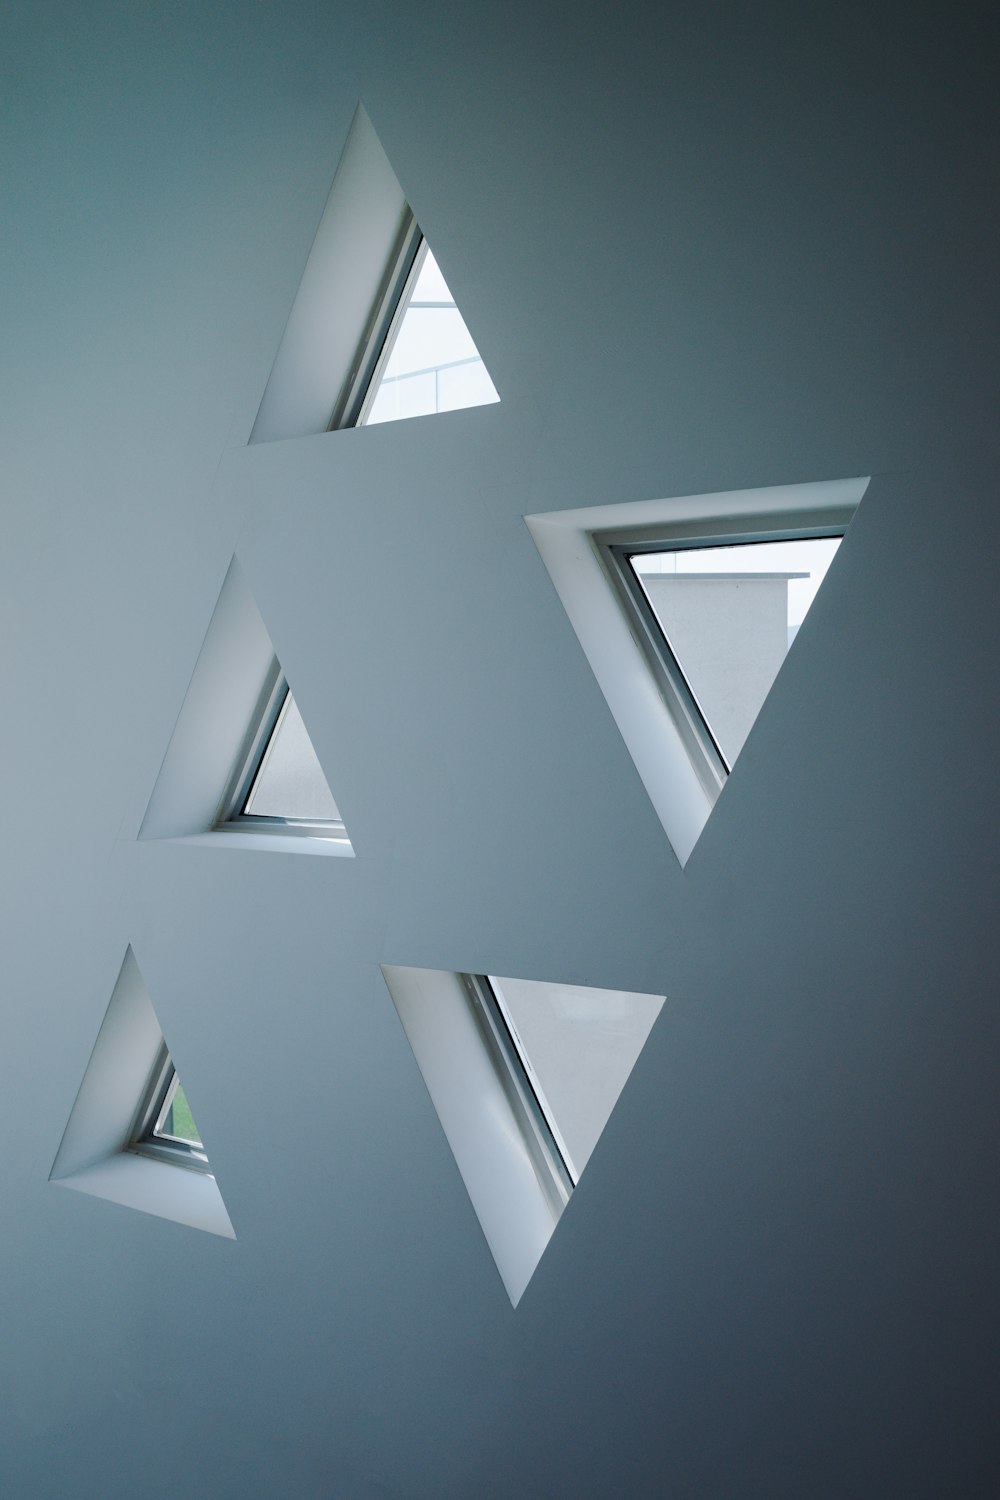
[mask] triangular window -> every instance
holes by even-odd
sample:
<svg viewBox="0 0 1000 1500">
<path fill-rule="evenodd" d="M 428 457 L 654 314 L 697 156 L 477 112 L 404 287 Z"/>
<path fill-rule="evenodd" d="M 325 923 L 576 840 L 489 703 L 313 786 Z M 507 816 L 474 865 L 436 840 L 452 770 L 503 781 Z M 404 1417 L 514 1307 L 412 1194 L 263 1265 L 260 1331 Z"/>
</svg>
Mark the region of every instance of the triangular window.
<svg viewBox="0 0 1000 1500">
<path fill-rule="evenodd" d="M 663 997 L 535 981 L 384 966 L 384 977 L 511 1300 L 516 1306 L 603 1131 L 662 1006 Z"/>
<path fill-rule="evenodd" d="M 371 425 L 417 416 L 499 402 L 496 390 L 426 240 L 414 229 L 414 257 L 400 289 L 395 312 L 379 349 L 372 345 L 367 389 L 355 419 L 357 425 Z"/>
<path fill-rule="evenodd" d="M 679 862 L 685 865 L 702 833 L 865 492 L 869 480 L 857 478 L 636 501 L 526 516 L 526 522 Z"/>
<path fill-rule="evenodd" d="M 130 1149 L 139 1153 L 205 1172 L 210 1171 L 207 1155 L 176 1070 L 164 1044 L 161 1049 L 141 1103 L 130 1143 Z"/>
<path fill-rule="evenodd" d="M 703 748 L 724 775 L 732 769 L 797 632 L 840 545 L 840 534 L 818 537 L 780 537 L 721 545 L 709 540 L 664 546 L 654 540 L 632 548 L 627 545 L 614 548 L 636 609 L 653 628 L 653 642 L 679 696 L 699 730 Z"/>
<path fill-rule="evenodd" d="M 242 809 L 242 816 L 342 825 L 342 820 L 291 692 L 286 687 L 278 716 Z"/>
<path fill-rule="evenodd" d="M 500 398 L 367 114 L 358 106 L 253 426 L 249 441 L 264 442 L 498 402 Z"/>
<path fill-rule="evenodd" d="M 228 1238 L 235 1236 L 204 1146 L 133 953 L 128 949 L 49 1176 L 51 1181 L 69 1189 L 146 1212 Z"/>
<path fill-rule="evenodd" d="M 279 665 L 275 659 L 264 711 L 254 726 L 216 827 L 308 835 L 347 840 L 346 830 L 303 720 Z"/>
<path fill-rule="evenodd" d="M 550 1174 L 564 1202 L 575 1187 L 635 1063 L 661 1005 L 661 998 L 493 976 L 467 976 L 468 991 L 487 1019 L 500 1060 L 524 1106 L 522 1129 L 535 1135 L 544 1152 Z"/>
</svg>

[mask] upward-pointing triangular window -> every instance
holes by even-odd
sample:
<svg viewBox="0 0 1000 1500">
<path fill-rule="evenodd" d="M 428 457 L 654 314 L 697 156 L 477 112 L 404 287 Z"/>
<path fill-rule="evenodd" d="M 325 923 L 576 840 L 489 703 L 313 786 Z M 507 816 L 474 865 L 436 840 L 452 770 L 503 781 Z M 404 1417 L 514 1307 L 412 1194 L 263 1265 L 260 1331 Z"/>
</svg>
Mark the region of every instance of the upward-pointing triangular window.
<svg viewBox="0 0 1000 1500">
<path fill-rule="evenodd" d="M 365 396 L 356 419 L 358 425 L 369 425 L 496 402 L 500 399 L 428 244 L 417 232 L 415 257 L 399 296 L 396 311 L 374 365 Z"/>
<path fill-rule="evenodd" d="M 138 834 L 143 838 L 184 838 L 223 847 L 350 856 L 353 852 L 339 808 L 240 565 L 232 559 Z"/>
<path fill-rule="evenodd" d="M 477 982 L 485 1004 L 493 1005 L 511 1044 L 506 1048 L 510 1065 L 522 1067 L 572 1185 L 577 1184 L 635 1063 L 662 1004 L 662 998 L 567 985 L 492 976 Z"/>
<path fill-rule="evenodd" d="M 687 861 L 767 699 L 800 626 L 826 576 L 868 482 L 859 478 L 616 504 L 530 516 L 525 518 L 680 864 Z"/>
<path fill-rule="evenodd" d="M 164 1043 L 159 1053 L 138 1112 L 128 1149 L 156 1159 L 206 1172 L 210 1171 L 207 1154 L 177 1072 Z"/>
<path fill-rule="evenodd" d="M 356 112 L 251 432 L 250 442 L 264 442 L 494 403 L 500 399 L 469 330 L 364 109 Z"/>
<path fill-rule="evenodd" d="M 50 1180 L 64 1187 L 229 1238 L 235 1236 L 206 1151 L 131 947 L 126 954 L 52 1167 Z"/>
<path fill-rule="evenodd" d="M 344 824 L 299 711 L 276 659 L 272 669 L 273 683 L 263 715 L 253 728 L 249 743 L 219 820 L 218 827 L 249 827 L 346 839 Z"/>
</svg>

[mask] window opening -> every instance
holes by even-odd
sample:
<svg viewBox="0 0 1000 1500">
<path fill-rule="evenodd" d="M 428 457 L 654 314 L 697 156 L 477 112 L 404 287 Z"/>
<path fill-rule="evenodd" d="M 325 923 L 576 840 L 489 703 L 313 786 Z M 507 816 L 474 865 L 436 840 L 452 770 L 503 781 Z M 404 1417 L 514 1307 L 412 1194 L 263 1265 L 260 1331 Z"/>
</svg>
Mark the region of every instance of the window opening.
<svg viewBox="0 0 1000 1500">
<path fill-rule="evenodd" d="M 672 710 L 703 780 L 716 795 L 730 772 L 840 544 L 844 531 L 799 529 L 746 535 L 692 536 L 681 538 L 600 536 L 595 539 L 664 695 Z"/>
<path fill-rule="evenodd" d="M 345 397 L 334 414 L 331 427 L 374 425 L 411 417 L 499 402 L 500 398 L 437 263 L 411 214 L 391 259 L 384 287 L 365 335 Z"/>
<path fill-rule="evenodd" d="M 456 1162 L 513 1305 L 517 1304 L 608 1122 L 663 1004 L 664 997 L 476 973 L 383 966 L 383 975 Z"/>
<path fill-rule="evenodd" d="M 265 691 L 265 703 L 224 803 L 218 828 L 251 827 L 256 831 L 305 834 L 348 841 L 344 824 L 303 721 L 283 673 L 275 659 Z"/>
<path fill-rule="evenodd" d="M 210 1171 L 207 1156 L 188 1102 L 165 1044 L 161 1049 L 130 1134 L 129 1149 L 139 1154 L 206 1173 Z"/>
<path fill-rule="evenodd" d="M 510 1080 L 509 1096 L 525 1137 L 535 1139 L 536 1168 L 540 1162 L 563 1206 L 577 1184 L 648 1033 L 661 1001 L 647 996 L 483 975 L 464 975 L 464 985 L 486 1021 L 485 1041 Z"/>
</svg>

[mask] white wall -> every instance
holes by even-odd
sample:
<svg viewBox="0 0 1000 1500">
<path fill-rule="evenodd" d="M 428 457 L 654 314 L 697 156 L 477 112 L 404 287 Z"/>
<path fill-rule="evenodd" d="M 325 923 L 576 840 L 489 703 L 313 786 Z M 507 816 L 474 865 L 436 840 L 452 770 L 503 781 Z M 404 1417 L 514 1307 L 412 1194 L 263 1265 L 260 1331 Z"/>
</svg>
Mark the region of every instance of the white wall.
<svg viewBox="0 0 1000 1500">
<path fill-rule="evenodd" d="M 998 146 L 991 56 L 973 6 L 935 21 L 911 6 L 668 5 L 659 13 L 383 4 L 70 5 L 7 5 L 0 21 L 2 201 L 0 413 L 4 969 L 0 1005 L 0 1492 L 14 1500 L 329 1500 L 487 1500 L 994 1495 L 997 1226 L 992 781 L 997 711 L 988 671 L 995 621 L 995 249 L 986 192 Z M 527 512 L 860 474 L 876 477 L 687 869 L 678 867 L 521 518 Z M 664 994 L 670 999 L 519 1307 L 512 1311 L 379 973 L 379 963 L 462 969 Z M 350 121 L 361 98 L 504 400 L 497 406 L 292 442 L 246 443 Z M 134 840 L 233 551 L 237 552 L 352 837 L 355 860 L 321 860 Z M 46 1177 L 129 941 L 173 1051 L 239 1238 L 233 1243 L 52 1186 Z"/>
</svg>

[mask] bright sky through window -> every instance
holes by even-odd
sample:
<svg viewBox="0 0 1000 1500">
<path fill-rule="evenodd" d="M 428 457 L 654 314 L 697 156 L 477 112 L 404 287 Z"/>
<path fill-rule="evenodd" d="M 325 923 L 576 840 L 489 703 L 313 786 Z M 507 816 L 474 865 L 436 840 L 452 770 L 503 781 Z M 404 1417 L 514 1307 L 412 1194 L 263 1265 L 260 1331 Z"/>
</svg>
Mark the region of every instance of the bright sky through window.
<svg viewBox="0 0 1000 1500">
<path fill-rule="evenodd" d="M 360 419 L 364 426 L 410 417 L 493 403 L 500 399 L 431 251 L 424 242 L 417 257 L 408 295 L 404 300 L 386 354 L 376 374 L 373 390 Z"/>
<path fill-rule="evenodd" d="M 692 547 L 632 554 L 631 563 L 668 645 L 727 764 L 732 767 L 774 681 L 790 645 L 825 576 L 842 539 L 838 537 L 782 540 L 737 545 Z"/>
</svg>

